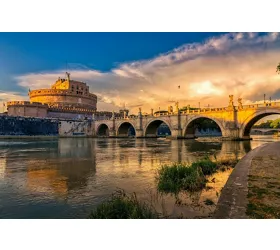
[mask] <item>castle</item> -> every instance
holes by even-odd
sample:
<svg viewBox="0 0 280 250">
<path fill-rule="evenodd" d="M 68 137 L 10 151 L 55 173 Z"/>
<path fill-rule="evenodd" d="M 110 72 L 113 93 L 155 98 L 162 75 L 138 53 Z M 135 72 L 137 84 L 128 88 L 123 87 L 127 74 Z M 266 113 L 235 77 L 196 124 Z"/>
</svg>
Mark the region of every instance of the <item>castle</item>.
<svg viewBox="0 0 280 250">
<path fill-rule="evenodd" d="M 66 72 L 67 78 L 63 79 L 58 78 L 58 80 L 52 85 L 50 89 L 43 89 L 33 90 L 28 93 L 30 101 L 11 101 L 7 103 L 8 116 L 38 117 L 43 118 L 85 119 L 92 118 L 94 115 L 98 117 L 111 117 L 113 112 L 97 111 L 97 96 L 89 92 L 89 88 L 86 83 L 70 79 L 70 73 Z M 120 116 L 125 115 L 121 112 L 114 115 Z"/>
</svg>

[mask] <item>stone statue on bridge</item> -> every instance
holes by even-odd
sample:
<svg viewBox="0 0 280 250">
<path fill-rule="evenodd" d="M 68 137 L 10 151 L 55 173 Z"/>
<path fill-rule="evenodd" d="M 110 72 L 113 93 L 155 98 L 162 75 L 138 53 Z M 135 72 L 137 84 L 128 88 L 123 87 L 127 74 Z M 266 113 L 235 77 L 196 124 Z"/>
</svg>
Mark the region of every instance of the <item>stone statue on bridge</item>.
<svg viewBox="0 0 280 250">
<path fill-rule="evenodd" d="M 170 106 L 168 108 L 168 113 L 172 114 L 173 112 L 173 108 L 174 107 Z"/>
<path fill-rule="evenodd" d="M 232 106 L 230 107 L 234 106 L 233 97 L 233 95 L 229 95 L 229 100 L 230 98 L 229 105 L 230 106 Z"/>
<path fill-rule="evenodd" d="M 175 102 L 176 112 L 179 112 L 179 102 L 177 102 L 179 101 Z"/>
<path fill-rule="evenodd" d="M 238 109 L 243 109 L 242 100 L 242 98 L 238 98 Z"/>
</svg>

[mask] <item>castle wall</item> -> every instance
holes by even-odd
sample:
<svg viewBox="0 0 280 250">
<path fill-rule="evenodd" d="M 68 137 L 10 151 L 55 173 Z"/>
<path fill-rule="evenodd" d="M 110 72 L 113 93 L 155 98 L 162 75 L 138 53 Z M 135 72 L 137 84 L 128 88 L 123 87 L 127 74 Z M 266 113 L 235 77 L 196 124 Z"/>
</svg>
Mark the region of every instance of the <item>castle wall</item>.
<svg viewBox="0 0 280 250">
<path fill-rule="evenodd" d="M 37 102 L 50 104 L 52 106 L 60 106 L 64 107 L 68 106 L 79 107 L 89 108 L 95 110 L 96 110 L 97 98 L 91 95 L 91 96 L 74 95 L 68 93 L 61 90 L 41 90 L 39 94 L 39 90 L 35 90 L 37 91 L 32 91 L 30 95 L 30 101 L 33 102 Z"/>
<path fill-rule="evenodd" d="M 31 117 L 44 117 L 62 119 L 82 120 L 85 119 L 91 120 L 97 109 L 97 96 L 89 92 L 89 87 L 83 82 L 72 80 L 71 81 L 68 73 L 68 79 L 59 79 L 52 85 L 50 89 L 41 89 L 29 91 L 29 95 L 30 101 L 16 101 L 8 102 L 8 116 Z"/>
<path fill-rule="evenodd" d="M 47 116 L 48 117 L 53 118 L 70 119 L 76 120 L 79 119 L 83 119 L 87 118 L 90 119 L 92 118 L 92 114 L 80 113 L 76 113 L 64 111 L 48 111 Z"/>
<path fill-rule="evenodd" d="M 11 116 L 33 117 L 47 117 L 47 113 L 48 107 L 47 105 L 43 105 L 38 103 L 32 103 L 24 101 L 15 101 L 13 102 L 8 102 L 8 115 Z"/>
<path fill-rule="evenodd" d="M 65 120 L 61 120 L 59 123 L 59 135 L 62 136 L 72 136 L 76 135 L 87 136 L 91 136 L 93 132 L 92 126 L 92 122 L 88 120 L 89 121 L 81 121 Z"/>
<path fill-rule="evenodd" d="M 88 120 L 79 121 L 69 120 L 64 120 L 44 118 L 15 117 L 9 116 L 0 116 L 0 136 L 63 136 L 90 136 L 93 134 L 92 121 Z"/>
<path fill-rule="evenodd" d="M 18 117 L 4 116 L 0 116 L 0 135 L 4 135 L 9 136 L 9 135 L 16 136 L 29 136 L 48 135 L 57 136 L 59 131 L 59 121 L 57 120 L 46 119 L 34 118 Z"/>
</svg>

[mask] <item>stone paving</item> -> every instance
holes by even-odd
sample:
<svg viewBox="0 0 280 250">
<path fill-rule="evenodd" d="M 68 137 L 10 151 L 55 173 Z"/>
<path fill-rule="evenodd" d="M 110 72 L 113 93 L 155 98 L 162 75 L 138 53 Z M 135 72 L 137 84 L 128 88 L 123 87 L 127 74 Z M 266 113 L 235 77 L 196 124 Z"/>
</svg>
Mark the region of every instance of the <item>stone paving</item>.
<svg viewBox="0 0 280 250">
<path fill-rule="evenodd" d="M 236 165 L 223 190 L 215 211 L 213 218 L 238 219 L 255 218 L 271 218 L 267 214 L 265 215 L 258 211 L 256 214 L 248 216 L 246 213 L 248 204 L 248 181 L 249 183 L 249 196 L 250 202 L 254 201 L 263 207 L 267 210 L 272 210 L 273 218 L 277 217 L 279 215 L 280 205 L 280 198 L 279 194 L 280 182 L 280 142 L 276 142 L 274 143 L 267 143 L 251 151 L 241 159 L 237 165 Z M 257 193 L 252 193 L 255 189 Z"/>
</svg>

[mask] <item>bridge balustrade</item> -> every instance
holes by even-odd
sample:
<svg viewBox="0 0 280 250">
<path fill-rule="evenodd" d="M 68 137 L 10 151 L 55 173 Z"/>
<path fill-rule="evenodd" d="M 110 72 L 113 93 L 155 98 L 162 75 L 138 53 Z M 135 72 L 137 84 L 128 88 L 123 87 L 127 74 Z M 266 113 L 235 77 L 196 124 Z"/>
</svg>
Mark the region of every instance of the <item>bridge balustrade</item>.
<svg viewBox="0 0 280 250">
<path fill-rule="evenodd" d="M 243 105 L 243 109 L 250 108 L 254 108 L 269 107 L 273 107 L 271 106 L 275 107 L 279 107 L 280 106 L 280 102 L 270 102 L 272 103 L 268 102 L 270 103 L 263 103 L 255 104 Z"/>
</svg>

